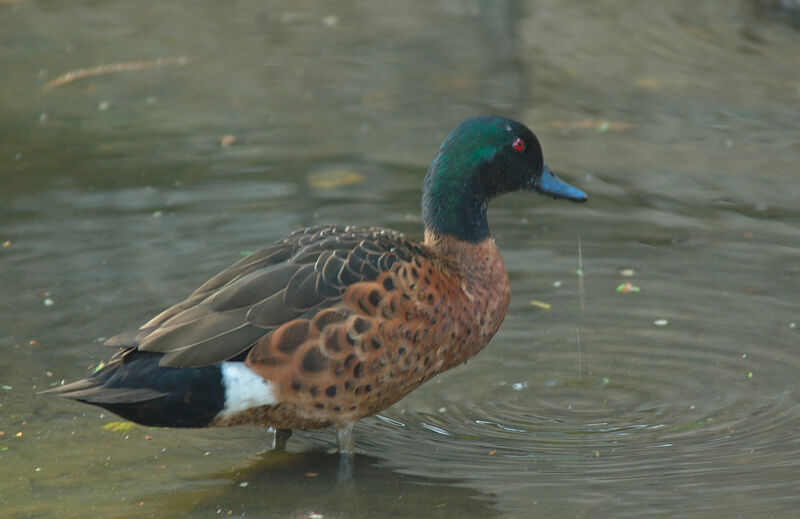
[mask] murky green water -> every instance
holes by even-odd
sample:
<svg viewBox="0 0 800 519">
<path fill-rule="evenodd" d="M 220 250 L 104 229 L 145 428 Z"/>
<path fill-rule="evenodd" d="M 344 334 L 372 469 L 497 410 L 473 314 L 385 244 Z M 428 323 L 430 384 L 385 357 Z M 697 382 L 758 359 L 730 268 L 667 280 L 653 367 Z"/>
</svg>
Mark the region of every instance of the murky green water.
<svg viewBox="0 0 800 519">
<path fill-rule="evenodd" d="M 0 2 L 0 203 L 0 353 L 0 516 L 16 517 L 248 516 L 267 517 L 792 517 L 800 507 L 800 299 L 800 52 L 800 33 L 790 17 L 754 11 L 750 2 L 531 1 L 329 2 L 20 2 Z M 100 347 L 101 338 L 138 325 L 241 256 L 300 227 L 321 223 L 376 224 L 420 236 L 419 189 L 424 171 L 444 135 L 462 119 L 481 113 L 507 114 L 528 123 L 540 136 L 549 166 L 591 195 L 582 207 L 518 194 L 494 202 L 489 220 L 511 274 L 513 297 L 509 317 L 489 347 L 467 365 L 434 380 L 382 414 L 357 424 L 356 478 L 337 482 L 337 457 L 323 452 L 335 442 L 331 431 L 300 433 L 289 442 L 289 454 L 268 453 L 268 435 L 255 428 L 196 431 L 143 428 L 119 432 L 103 427 L 117 419 L 94 408 L 34 395 L 38 390 L 81 376 L 112 352 Z M 95 76 L 45 89 L 44 85 L 70 70 L 180 56 L 188 61 Z M 364 181 L 327 188 L 314 179 L 340 171 L 355 173 Z M 639 292 L 617 292 L 627 281 Z"/>
</svg>

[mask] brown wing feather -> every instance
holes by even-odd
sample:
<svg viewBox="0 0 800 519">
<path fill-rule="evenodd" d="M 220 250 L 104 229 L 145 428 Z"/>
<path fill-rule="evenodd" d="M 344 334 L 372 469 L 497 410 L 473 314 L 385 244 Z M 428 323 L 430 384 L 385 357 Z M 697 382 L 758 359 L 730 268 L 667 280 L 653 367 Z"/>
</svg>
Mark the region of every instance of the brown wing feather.
<svg viewBox="0 0 800 519">
<path fill-rule="evenodd" d="M 353 284 L 373 281 L 396 263 L 421 249 L 397 232 L 373 228 L 343 227 L 316 227 L 302 230 L 245 258 L 210 279 L 184 301 L 167 309 L 134 332 L 129 332 L 110 338 L 106 345 L 163 353 L 160 365 L 176 367 L 199 367 L 216 363 L 238 356 L 296 319 L 313 320 L 318 315 L 343 317 L 350 314 L 347 309 L 336 309 L 327 314 L 324 309 L 340 307 L 345 290 Z"/>
</svg>

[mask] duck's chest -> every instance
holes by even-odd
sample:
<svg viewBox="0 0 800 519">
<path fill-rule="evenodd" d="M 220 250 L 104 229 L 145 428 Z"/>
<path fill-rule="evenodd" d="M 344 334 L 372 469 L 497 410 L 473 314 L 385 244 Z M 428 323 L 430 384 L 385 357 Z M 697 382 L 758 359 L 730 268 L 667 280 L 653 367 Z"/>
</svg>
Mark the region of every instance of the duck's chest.
<svg viewBox="0 0 800 519">
<path fill-rule="evenodd" d="M 480 351 L 497 332 L 507 312 L 510 296 L 508 276 L 501 256 L 493 240 L 488 239 L 479 244 L 459 244 L 444 250 L 443 254 L 430 258 L 416 258 L 398 271 L 398 281 L 408 296 L 405 301 L 404 323 L 402 337 L 409 341 L 417 369 L 425 374 L 426 378 L 465 362 Z"/>
</svg>

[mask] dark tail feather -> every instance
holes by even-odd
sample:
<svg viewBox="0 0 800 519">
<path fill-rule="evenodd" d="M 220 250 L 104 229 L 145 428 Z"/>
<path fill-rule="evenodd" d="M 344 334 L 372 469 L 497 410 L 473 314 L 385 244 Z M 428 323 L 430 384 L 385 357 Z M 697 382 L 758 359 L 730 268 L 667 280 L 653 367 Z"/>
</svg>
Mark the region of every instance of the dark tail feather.
<svg viewBox="0 0 800 519">
<path fill-rule="evenodd" d="M 41 393 L 69 398 L 104 408 L 124 418 L 144 425 L 174 427 L 203 427 L 208 425 L 224 406 L 225 395 L 219 368 L 215 366 L 196 368 L 176 368 L 158 366 L 161 355 L 141 352 L 132 352 L 112 362 L 88 378 L 48 390 Z"/>
</svg>

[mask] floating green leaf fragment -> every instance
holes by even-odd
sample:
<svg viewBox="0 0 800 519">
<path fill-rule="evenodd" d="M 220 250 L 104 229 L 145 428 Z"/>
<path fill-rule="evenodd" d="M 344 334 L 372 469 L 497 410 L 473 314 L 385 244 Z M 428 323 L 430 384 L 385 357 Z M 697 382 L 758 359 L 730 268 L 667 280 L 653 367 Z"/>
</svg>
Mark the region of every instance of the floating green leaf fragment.
<svg viewBox="0 0 800 519">
<path fill-rule="evenodd" d="M 250 255 L 254 252 L 250 250 L 241 250 L 240 252 L 240 256 L 245 257 Z"/>
<path fill-rule="evenodd" d="M 531 299 L 533 300 L 530 300 L 530 304 L 539 308 L 545 309 L 546 310 L 551 309 L 552 305 L 551 304 L 536 300 Z"/>
<path fill-rule="evenodd" d="M 597 131 L 600 133 L 606 132 L 609 128 L 610 126 L 610 122 L 606 120 L 604 120 L 597 126 Z"/>
<path fill-rule="evenodd" d="M 751 379 L 753 378 L 753 373 L 751 372 L 748 373 L 748 378 Z"/>
<path fill-rule="evenodd" d="M 584 276 L 584 272 L 582 268 L 581 270 L 580 268 L 576 270 L 576 274 L 578 277 L 582 277 Z"/>
<path fill-rule="evenodd" d="M 13 389 L 13 386 L 7 385 L 3 385 L 1 386 L 0 387 L 1 389 L 8 391 Z"/>
<path fill-rule="evenodd" d="M 637 293 L 641 291 L 641 288 L 630 283 L 626 282 L 621 284 L 616 287 L 616 292 L 623 293 Z"/>
<path fill-rule="evenodd" d="M 101 360 L 97 366 L 93 369 L 93 373 L 95 373 L 102 369 L 105 365 L 105 362 Z"/>
<path fill-rule="evenodd" d="M 133 430 L 134 426 L 133 422 L 127 421 L 113 421 L 115 422 L 110 422 L 104 425 L 103 429 L 115 432 L 127 433 Z"/>
<path fill-rule="evenodd" d="M 610 382 L 610 378 L 608 377 L 603 377 L 602 381 L 603 385 L 608 385 Z"/>
</svg>

